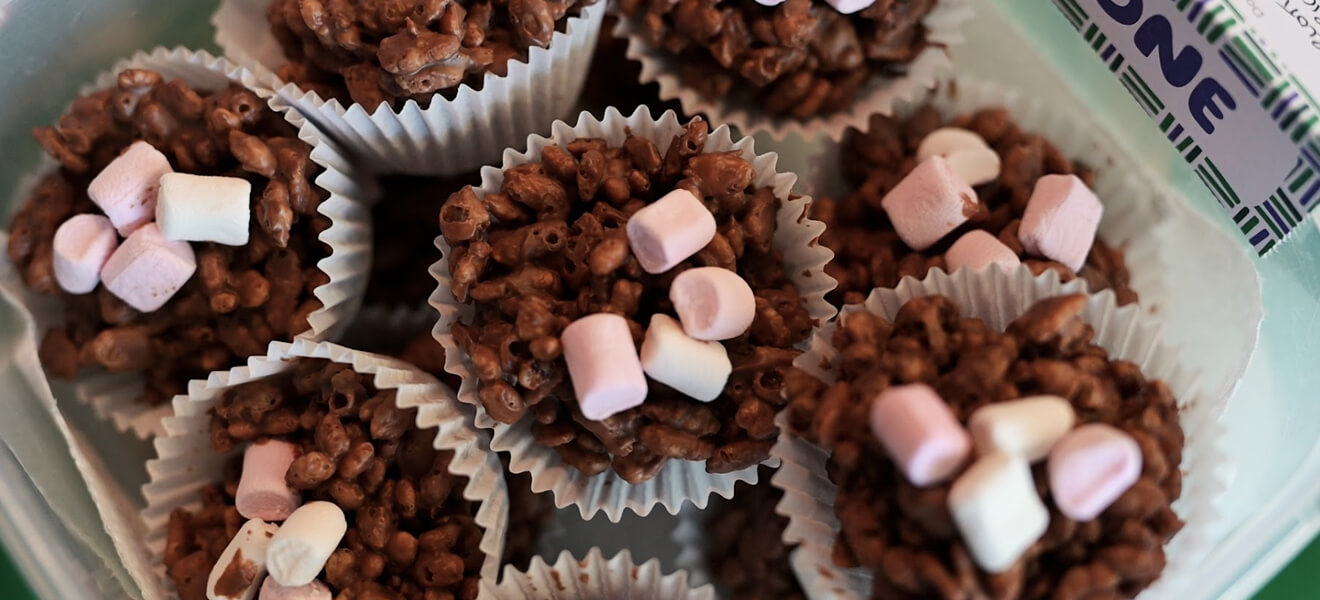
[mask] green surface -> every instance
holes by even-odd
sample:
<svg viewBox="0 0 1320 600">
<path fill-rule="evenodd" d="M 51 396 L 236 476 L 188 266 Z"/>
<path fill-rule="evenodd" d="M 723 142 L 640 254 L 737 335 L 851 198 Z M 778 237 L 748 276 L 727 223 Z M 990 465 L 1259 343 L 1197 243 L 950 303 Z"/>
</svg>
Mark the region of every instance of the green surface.
<svg viewBox="0 0 1320 600">
<path fill-rule="evenodd" d="M 5 553 L 0 552 L 0 597 L 9 600 L 35 600 L 35 596 L 29 590 L 13 564 Z"/>
<path fill-rule="evenodd" d="M 1280 573 L 1264 588 L 1256 596 L 1256 600 L 1303 600 L 1320 598 L 1320 538 L 1315 540 L 1295 558 L 1291 564 Z"/>
</svg>

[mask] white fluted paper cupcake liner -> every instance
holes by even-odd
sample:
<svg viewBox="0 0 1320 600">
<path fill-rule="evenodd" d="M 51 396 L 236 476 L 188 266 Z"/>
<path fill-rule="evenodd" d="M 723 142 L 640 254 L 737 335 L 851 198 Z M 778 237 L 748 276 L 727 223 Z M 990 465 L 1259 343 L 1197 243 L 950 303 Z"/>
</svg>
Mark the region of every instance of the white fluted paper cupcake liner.
<svg viewBox="0 0 1320 600">
<path fill-rule="evenodd" d="M 318 94 L 281 81 L 272 74 L 287 60 L 271 33 L 266 14 L 270 0 L 223 0 L 211 19 L 216 28 L 216 42 L 227 55 L 242 63 L 248 72 L 265 80 L 273 80 L 272 93 L 296 108 L 344 146 L 369 169 L 377 172 L 452 176 L 498 160 L 503 149 L 521 144 L 529 132 L 544 132 L 553 120 L 567 117 L 574 111 L 588 71 L 606 9 L 605 0 L 582 8 L 580 15 L 567 18 L 563 30 L 555 32 L 546 48 L 530 47 L 526 61 L 509 60 L 506 76 L 486 73 L 478 90 L 462 83 L 452 101 L 437 95 L 426 109 L 410 99 L 397 111 L 387 106 L 367 107 L 355 103 L 345 108 L 337 99 L 324 99 Z"/>
<path fill-rule="evenodd" d="M 1066 158 L 1088 165 L 1095 173 L 1094 190 L 1105 207 L 1098 238 L 1123 250 L 1132 288 L 1140 295 L 1139 305 L 1164 325 L 1164 341 L 1180 349 L 1184 361 L 1199 370 L 1206 393 L 1226 396 L 1241 379 L 1256 348 L 1263 311 L 1260 282 L 1250 256 L 1231 235 L 1193 208 L 1189 200 L 1145 171 L 1089 115 L 1042 101 L 1039 97 L 973 78 L 959 77 L 945 82 L 937 91 L 899 106 L 895 114 L 905 117 L 928 101 L 947 118 L 987 108 L 1004 107 L 1023 130 L 1038 135 L 1054 144 Z M 805 190 L 816 196 L 846 197 L 840 167 L 840 144 L 824 143 L 812 146 L 814 153 L 804 171 Z M 1232 282 L 1233 294 L 1223 294 L 1225 282 Z"/>
<path fill-rule="evenodd" d="M 315 265 L 331 279 L 312 292 L 323 306 L 309 316 L 310 330 L 299 336 L 317 340 L 333 339 L 342 334 L 363 300 L 372 251 L 369 209 L 365 208 L 371 193 L 359 182 L 361 178 L 340 147 L 328 140 L 310 123 L 262 90 L 270 84 L 223 58 L 217 58 L 203 51 L 159 48 L 149 52 L 141 52 L 117 63 L 78 93 L 82 95 L 114 86 L 118 72 L 131 68 L 153 69 L 169 79 L 180 79 L 200 89 L 218 89 L 235 82 L 255 92 L 298 131 L 298 138 L 312 147 L 311 159 L 323 169 L 313 183 L 331 194 L 317 209 L 332 225 L 318 238 L 330 248 L 331 254 Z M 161 432 L 160 419 L 169 412 L 167 406 L 149 406 L 138 401 L 143 381 L 138 374 L 89 373 L 73 380 L 73 394 L 78 401 L 92 406 L 97 415 L 111 422 L 116 429 L 146 439 Z M 24 307 L 23 318 L 34 320 L 40 335 L 63 319 L 60 303 L 29 289 L 19 277 L 0 277 L 0 294 Z M 44 155 L 39 168 L 19 186 L 19 193 L 10 206 L 15 210 L 25 204 L 42 176 L 58 166 Z M 8 269 L 5 275 L 17 275 Z"/>
<path fill-rule="evenodd" d="M 687 573 L 681 570 L 668 574 L 663 573 L 659 559 L 653 559 L 639 565 L 634 563 L 630 553 L 625 550 L 610 558 L 605 558 L 599 548 L 593 548 L 583 560 L 576 559 L 567 551 L 561 553 L 553 564 L 548 564 L 540 557 L 534 557 L 526 571 L 518 572 L 510 566 L 505 569 L 501 583 L 497 587 L 488 579 L 483 581 L 482 594 L 496 600 L 523 600 L 527 599 L 548 600 L 714 600 L 714 591 L 710 586 L 690 587 Z"/>
<path fill-rule="evenodd" d="M 358 373 L 373 376 L 377 389 L 397 389 L 397 405 L 403 408 L 417 408 L 416 427 L 436 430 L 435 448 L 455 451 L 448 471 L 469 478 L 462 497 L 481 504 L 474 520 L 484 531 L 480 547 L 485 556 L 481 577 L 492 582 L 497 575 L 507 526 L 508 499 L 501 465 L 496 454 L 489 450 L 487 435 L 473 426 L 472 411 L 457 402 L 451 390 L 430 376 L 407 364 L 388 357 L 357 351 L 333 343 L 299 340 L 292 343 L 274 342 L 265 356 L 250 358 L 246 366 L 212 373 L 208 379 L 190 381 L 189 395 L 174 398 L 173 415 L 164 419 L 166 433 L 154 441 L 158 457 L 146 462 L 150 481 L 142 489 L 147 505 L 141 514 L 146 534 L 140 538 L 116 539 L 121 557 L 148 600 L 178 598 L 162 564 L 170 512 L 180 508 L 195 510 L 200 507 L 199 488 L 222 480 L 224 462 L 235 453 L 220 456 L 212 450 L 210 440 L 210 413 L 219 395 L 228 388 L 288 371 L 296 358 L 319 358 L 349 365 Z"/>
<path fill-rule="evenodd" d="M 1219 517 L 1214 503 L 1223 491 L 1225 458 L 1218 444 L 1222 431 L 1216 417 L 1228 395 L 1211 396 L 1201 389 L 1199 375 L 1183 366 L 1176 350 L 1161 341 L 1161 326 L 1135 306 L 1117 307 L 1112 291 L 1089 295 L 1082 318 L 1096 330 L 1093 342 L 1109 351 L 1111 358 L 1135 362 L 1148 378 L 1164 380 L 1177 398 L 1185 441 L 1181 468 L 1183 475 L 1182 495 L 1172 506 L 1186 526 L 1166 545 L 1168 564 L 1161 578 L 1138 597 L 1142 600 L 1174 599 L 1195 571 L 1195 563 L 1211 548 L 1207 534 Z M 869 598 L 872 574 L 861 568 L 844 569 L 835 565 L 831 556 L 840 524 L 832 508 L 838 489 L 826 476 L 827 452 L 785 430 L 771 453 L 783 463 L 771 482 L 786 493 L 776 511 L 790 519 L 783 541 L 802 544 L 791 559 L 800 582 L 810 594 L 845 599 Z M 839 319 L 862 309 L 891 320 L 909 299 L 933 295 L 946 295 L 959 307 L 962 315 L 981 318 L 989 328 L 1000 331 L 1038 301 L 1063 294 L 1085 291 L 1079 280 L 1062 285 L 1054 272 L 1034 278 L 1024 267 L 1011 272 L 991 268 L 977 273 L 962 269 L 951 276 L 937 269 L 921 280 L 906 277 L 896 289 L 875 289 L 864 304 L 844 307 Z M 811 341 L 809 350 L 795 360 L 795 366 L 832 382 L 827 365 L 836 354 L 831 342 L 838 320 L 818 330 Z M 787 418 L 786 410 L 776 419 L 783 427 Z"/>
<path fill-rule="evenodd" d="M 450 332 L 451 323 L 471 317 L 472 307 L 459 304 L 453 297 L 447 259 L 443 258 L 430 268 L 439 285 L 430 302 L 441 314 L 434 333 L 447 352 L 446 370 L 462 379 L 459 400 L 478 407 L 477 426 L 494 429 L 493 449 L 511 452 L 510 471 L 531 473 L 533 492 L 552 491 L 558 508 L 575 504 L 585 520 L 602 510 L 615 522 L 626 509 L 645 516 L 657 503 L 674 515 L 685 501 L 704 508 L 711 494 L 729 498 L 737 481 L 756 482 L 756 466 L 728 474 L 707 474 L 704 462 L 668 460 L 656 477 L 640 484 L 629 484 L 611 470 L 591 478 L 564 463 L 557 452 L 536 442 L 530 434 L 530 418 L 513 425 L 497 423 L 481 406 L 476 394 L 477 381 L 469 359 L 457 346 Z M 777 172 L 775 153 L 757 154 L 752 138 L 734 140 L 727 125 L 709 132 L 705 152 L 738 151 L 755 167 L 754 186 L 770 186 L 781 203 L 773 246 L 785 257 L 785 271 L 803 296 L 810 316 L 824 323 L 837 312 L 823 298 L 835 285 L 835 281 L 823 272 L 833 253 L 815 242 L 823 230 L 822 223 L 804 217 L 811 199 L 791 195 L 796 175 Z M 506 149 L 502 168 L 484 167 L 478 197 L 497 191 L 502 183 L 504 170 L 539 159 L 543 147 L 581 138 L 605 138 L 613 146 L 621 146 L 628 132 L 650 139 L 663 149 L 684 127 L 671 110 L 654 119 L 645 105 L 626 117 L 613 108 L 606 109 L 603 120 L 583 111 L 575 125 L 555 121 L 550 137 L 529 136 L 524 150 Z M 436 238 L 443 257 L 448 257 L 450 249 L 441 237 Z"/>
<path fill-rule="evenodd" d="M 660 100 L 678 100 L 687 115 L 705 114 L 715 124 L 727 124 L 737 127 L 743 135 L 752 135 L 764 132 L 777 142 L 789 140 L 795 143 L 808 142 L 822 138 L 839 141 L 849 128 L 864 128 L 871 114 L 891 114 L 896 104 L 917 97 L 936 85 L 938 78 L 952 69 L 952 62 L 947 49 L 965 42 L 960 26 L 974 15 L 970 0 L 938 0 L 935 7 L 922 21 L 930 45 L 920 52 L 914 60 L 904 66 L 905 73 L 893 76 L 875 75 L 861 90 L 847 110 L 805 120 L 768 116 L 757 106 L 747 106 L 705 97 L 684 83 L 679 75 L 680 58 L 647 42 L 637 19 L 622 18 L 612 35 L 629 40 L 625 56 L 641 63 L 640 83 L 658 82 Z"/>
</svg>

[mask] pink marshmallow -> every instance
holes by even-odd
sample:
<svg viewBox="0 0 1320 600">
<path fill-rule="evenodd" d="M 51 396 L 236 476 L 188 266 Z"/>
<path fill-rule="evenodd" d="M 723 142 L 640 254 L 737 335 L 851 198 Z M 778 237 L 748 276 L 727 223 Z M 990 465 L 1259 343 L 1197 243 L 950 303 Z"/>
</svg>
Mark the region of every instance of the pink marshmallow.
<svg viewBox="0 0 1320 600">
<path fill-rule="evenodd" d="M 111 162 L 93 179 L 88 188 L 89 197 L 106 214 L 122 236 L 128 236 L 139 227 L 153 220 L 160 177 L 173 171 L 166 157 L 147 142 L 137 141 Z"/>
<path fill-rule="evenodd" d="M 53 238 L 53 270 L 56 281 L 63 290 L 72 294 L 84 294 L 92 292 L 100 282 L 101 269 L 118 246 L 118 236 L 112 222 L 105 216 L 85 213 L 73 216 L 60 225 Z"/>
<path fill-rule="evenodd" d="M 942 156 L 932 156 L 921 163 L 886 194 L 881 203 L 900 238 L 913 250 L 924 250 L 937 242 L 966 221 L 978 210 L 978 200 L 974 191 Z"/>
<path fill-rule="evenodd" d="M 180 289 L 185 285 L 196 269 L 196 260 L 191 246 L 186 242 L 165 239 L 156 225 L 152 222 L 135 230 L 111 256 L 101 271 L 101 277 L 106 287 L 116 296 L 141 312 L 150 312 L 159 309 Z"/>
<path fill-rule="evenodd" d="M 598 421 L 642 404 L 647 395 L 648 387 L 628 323 L 622 316 L 610 313 L 597 313 L 578 319 L 566 327 L 561 336 L 562 351 L 582 414 L 589 419 Z"/>
<path fill-rule="evenodd" d="M 945 254 L 947 271 L 951 273 L 964 266 L 976 271 L 980 271 L 991 265 L 998 265 L 1003 271 L 1010 271 L 1021 264 L 1019 257 L 1008 247 L 991 234 L 983 230 L 972 230 L 963 235 L 949 247 Z"/>
<path fill-rule="evenodd" d="M 630 217 L 626 226 L 626 232 L 632 252 L 646 272 L 656 274 L 667 271 L 705 247 L 713 238 L 716 232 L 716 223 L 713 215 L 697 197 L 685 189 L 675 189 L 657 201 L 639 210 Z"/>
<path fill-rule="evenodd" d="M 739 336 L 749 329 L 755 317 L 755 297 L 749 285 L 735 272 L 719 267 L 696 267 L 683 272 L 672 280 L 669 295 L 670 299 L 687 335 L 697 340 L 714 341 L 729 339 Z"/>
<path fill-rule="evenodd" d="M 969 457 L 972 446 L 971 438 L 939 395 L 929 386 L 922 383 L 890 387 L 880 393 L 871 405 L 870 420 L 872 431 L 890 456 L 913 484 L 919 487 L 929 486 L 953 475 Z"/>
<path fill-rule="evenodd" d="M 1103 206 L 1095 195 L 1080 179 L 1073 175 L 1046 175 L 1036 182 L 1019 228 L 1019 238 L 1026 252 L 1056 261 L 1075 271 L 1082 267 L 1093 243 L 1103 211 Z"/>
<path fill-rule="evenodd" d="M 251 444 L 245 451 L 240 478 L 235 498 L 235 506 L 240 515 L 249 519 L 260 519 L 264 521 L 283 521 L 300 505 L 299 494 L 290 488 L 285 479 L 289 467 L 296 457 L 298 449 L 292 444 L 274 439 Z"/>
<path fill-rule="evenodd" d="M 1048 474 L 1052 496 L 1061 513 L 1073 520 L 1081 522 L 1089 521 L 1097 517 L 1137 481 L 1142 471 L 1142 455 L 1138 443 L 1127 433 L 1105 424 L 1089 424 L 1074 429 L 1055 444 L 1048 455 Z"/>
<path fill-rule="evenodd" d="M 263 582 L 260 589 L 258 600 L 332 600 L 332 594 L 328 587 L 319 580 L 315 580 L 308 584 L 294 587 L 282 586 L 271 577 L 267 577 Z"/>
<path fill-rule="evenodd" d="M 842 14 L 851 14 L 857 12 L 866 8 L 873 4 L 875 0 L 827 0 L 828 3 L 835 8 L 835 10 Z"/>
</svg>

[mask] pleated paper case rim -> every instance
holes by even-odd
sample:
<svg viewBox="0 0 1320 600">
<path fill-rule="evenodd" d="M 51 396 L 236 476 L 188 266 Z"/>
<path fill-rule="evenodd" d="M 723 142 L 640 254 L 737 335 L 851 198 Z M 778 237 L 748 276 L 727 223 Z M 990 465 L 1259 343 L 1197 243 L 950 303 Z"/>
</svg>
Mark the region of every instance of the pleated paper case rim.
<svg viewBox="0 0 1320 600">
<path fill-rule="evenodd" d="M 656 600 L 714 600 L 715 596 L 712 586 L 690 587 L 688 574 L 683 569 L 665 575 L 658 559 L 652 559 L 639 565 L 633 562 L 630 551 L 624 550 L 607 560 L 599 548 L 592 548 L 583 560 L 575 559 L 569 551 L 563 551 L 552 565 L 539 556 L 533 558 L 527 570 L 521 572 L 507 565 L 501 584 L 497 586 L 491 585 L 489 580 L 483 580 L 482 588 L 483 596 L 496 600 L 578 600 L 613 599 Z"/>
<path fill-rule="evenodd" d="M 1123 250 L 1132 288 L 1140 295 L 1139 305 L 1164 325 L 1164 341 L 1179 348 L 1185 361 L 1199 369 L 1206 393 L 1228 395 L 1244 375 L 1257 345 L 1263 310 L 1260 281 L 1250 255 L 1235 239 L 1193 206 L 1190 200 L 1160 181 L 1139 164 L 1094 119 L 1069 107 L 1051 104 L 1028 92 L 973 78 L 959 77 L 944 82 L 937 91 L 899 106 L 896 115 L 905 116 L 929 101 L 946 118 L 988 108 L 1005 108 L 1022 130 L 1038 135 L 1055 145 L 1065 157 L 1089 166 L 1096 175 L 1093 189 L 1105 208 L 1097 237 Z M 816 197 L 829 196 L 845 200 L 841 193 L 840 144 L 820 144 L 804 169 L 802 188 Z M 1233 294 L 1225 294 L 1225 282 L 1231 282 Z"/>
<path fill-rule="evenodd" d="M 530 47 L 526 61 L 509 60 L 505 77 L 486 72 L 478 89 L 462 83 L 452 101 L 437 94 L 426 109 L 410 99 L 398 111 L 383 105 L 371 110 L 356 102 L 345 108 L 339 101 L 279 80 L 274 74 L 287 60 L 272 33 L 265 14 L 271 0 L 222 0 L 211 20 L 216 29 L 215 42 L 228 55 L 253 74 L 271 82 L 272 93 L 293 106 L 352 152 L 370 171 L 424 175 L 451 175 L 466 172 L 498 160 L 503 149 L 522 143 L 529 132 L 545 132 L 552 121 L 569 116 L 576 107 L 592 58 L 607 5 L 605 0 L 583 7 L 579 15 L 566 18 L 562 32 L 557 29 L 546 48 Z"/>
<path fill-rule="evenodd" d="M 331 195 L 317 208 L 332 224 L 318 238 L 330 248 L 330 255 L 315 264 L 331 280 L 312 291 L 323 306 L 309 316 L 310 330 L 299 336 L 317 340 L 332 339 L 341 334 L 361 304 L 366 289 L 372 250 L 370 216 L 366 206 L 370 194 L 344 152 L 297 113 L 265 92 L 269 84 L 224 58 L 182 48 L 157 48 L 120 61 L 79 92 L 79 96 L 114 86 L 118 72 L 131 67 L 158 71 L 168 79 L 180 79 L 203 89 L 218 89 L 235 82 L 256 93 L 297 130 L 299 139 L 312 147 L 311 160 L 324 169 L 313 182 Z M 167 402 L 154 407 L 137 401 L 143 387 L 141 374 L 96 372 L 72 379 L 72 393 L 79 402 L 90 405 L 99 417 L 110 422 L 119 432 L 131 432 L 142 440 L 161 433 L 160 419 L 170 412 Z M 6 267 L 0 274 L 0 293 L 24 309 L 18 312 L 35 323 L 38 332 L 37 345 L 51 325 L 62 322 L 63 307 L 53 296 L 38 294 L 29 289 L 6 258 Z M 44 153 L 42 163 L 20 186 L 12 207 L 16 210 L 26 202 L 44 174 L 59 166 Z M 33 373 L 38 382 L 46 375 Z M 26 350 L 36 354 L 37 347 Z"/>
<path fill-rule="evenodd" d="M 431 273 L 439 282 L 430 302 L 441 314 L 433 334 L 446 350 L 446 371 L 462 378 L 459 400 L 477 407 L 477 426 L 494 430 L 493 449 L 511 453 L 510 471 L 531 473 L 533 492 L 553 491 L 556 507 L 576 506 L 585 520 L 603 510 L 615 522 L 629 509 L 645 517 L 657 503 L 674 515 L 686 500 L 703 509 L 711 493 L 729 498 L 737 481 L 756 482 L 756 466 L 726 474 L 707 474 L 704 463 L 669 459 L 655 478 L 637 485 L 627 483 L 611 470 L 589 478 L 563 462 L 556 451 L 536 442 L 530 433 L 530 418 L 511 426 L 494 421 L 481 405 L 476 392 L 478 383 L 469 358 L 458 348 L 449 327 L 460 319 L 469 320 L 473 313 L 471 305 L 462 305 L 454 298 L 447 260 L 451 249 L 441 236 L 436 238 L 443 258 L 432 266 Z M 815 242 L 824 229 L 822 223 L 804 217 L 811 199 L 791 196 L 796 175 L 776 172 L 776 154 L 756 154 L 752 138 L 744 137 L 735 142 L 728 126 L 721 126 L 709 132 L 704 152 L 738 151 L 753 164 L 756 175 L 752 185 L 772 187 L 781 203 L 773 246 L 785 257 L 785 271 L 803 296 L 810 316 L 824 324 L 837 312 L 824 298 L 836 282 L 823 271 L 834 253 Z M 584 111 L 574 126 L 557 120 L 549 138 L 534 135 L 527 138 L 525 150 L 506 149 L 501 168 L 483 167 L 478 197 L 499 191 L 505 170 L 539 159 L 543 147 L 580 138 L 606 138 L 612 146 L 621 146 L 628 132 L 651 139 L 659 148 L 667 148 L 671 139 L 682 131 L 683 125 L 671 110 L 654 119 L 644 105 L 627 118 L 614 108 L 607 109 L 602 120 Z"/>
<path fill-rule="evenodd" d="M 1181 466 L 1183 475 L 1182 495 L 1172 506 L 1185 525 L 1166 546 L 1168 564 L 1160 578 L 1137 598 L 1148 600 L 1179 598 L 1178 590 L 1194 573 L 1197 560 L 1211 549 L 1208 533 L 1219 517 L 1214 501 L 1226 490 L 1223 471 L 1226 461 L 1218 444 L 1223 432 L 1216 418 L 1226 397 L 1209 396 L 1199 388 L 1199 374 L 1183 367 L 1176 350 L 1161 343 L 1161 326 L 1135 306 L 1117 307 L 1112 291 L 1089 295 L 1081 317 L 1096 330 L 1092 342 L 1108 350 L 1111 358 L 1135 362 L 1147 378 L 1166 381 L 1178 401 L 1180 422 L 1186 437 Z M 783 430 L 771 454 L 783 462 L 771 482 L 786 493 L 776 510 L 791 520 L 782 537 L 785 543 L 801 545 L 792 555 L 793 567 L 803 588 L 812 596 L 857 599 L 869 598 L 872 576 L 866 569 L 837 567 L 831 557 L 840 524 L 832 509 L 838 488 L 825 476 L 828 452 L 790 433 L 787 426 L 787 411 L 782 411 L 777 420 Z M 977 272 L 964 268 L 951 275 L 936 269 L 923 280 L 905 278 L 896 289 L 875 289 L 864 304 L 845 306 L 839 320 L 862 309 L 892 321 L 901 306 L 913 298 L 937 295 L 949 296 L 963 316 L 982 318 L 990 329 L 1001 331 L 1036 302 L 1059 295 L 1085 292 L 1080 280 L 1061 284 L 1055 272 L 1035 277 L 1023 267 L 1007 273 L 995 267 Z M 825 368 L 836 354 L 831 342 L 838 320 L 813 334 L 809 350 L 796 359 L 793 365 L 829 381 L 833 379 Z"/>
<path fill-rule="evenodd" d="M 140 513 L 146 529 L 143 538 L 118 539 L 121 557 L 148 600 L 176 598 L 163 561 L 170 512 L 180 508 L 195 510 L 200 507 L 199 488 L 222 480 L 225 461 L 240 450 L 221 456 L 212 450 L 210 440 L 210 413 L 220 393 L 231 387 L 288 371 L 296 358 L 326 359 L 351 366 L 357 373 L 373 376 L 377 389 L 397 389 L 397 405 L 402 408 L 417 408 L 416 427 L 436 430 L 435 449 L 455 451 L 448 471 L 469 478 L 462 497 L 481 504 L 474 520 L 484 531 L 480 547 L 486 557 L 481 572 L 483 581 L 493 581 L 497 576 L 507 526 L 508 499 L 501 465 L 496 454 L 488 449 L 488 435 L 472 426 L 472 411 L 456 401 L 452 391 L 429 375 L 396 359 L 354 350 L 336 344 L 301 340 L 291 343 L 273 342 L 265 356 L 250 358 L 246 366 L 212 373 L 208 379 L 190 381 L 189 395 L 174 398 L 174 415 L 164 419 L 166 434 L 155 439 L 157 458 L 146 462 L 150 482 L 142 488 L 148 506 Z"/>
<path fill-rule="evenodd" d="M 678 100 L 687 115 L 705 114 L 714 124 L 730 124 L 748 136 L 764 132 L 776 141 L 784 141 L 794 135 L 807 142 L 824 137 L 838 142 L 849 128 L 864 128 L 871 114 L 891 114 L 896 104 L 914 98 L 935 86 L 939 77 L 954 67 L 947 49 L 965 42 L 960 26 L 975 15 L 970 0 L 937 0 L 934 8 L 922 21 L 929 44 L 914 60 L 904 66 L 905 73 L 898 75 L 873 74 L 847 110 L 803 120 L 765 115 L 759 106 L 744 106 L 705 97 L 684 83 L 679 75 L 680 58 L 648 43 L 636 18 L 622 17 L 612 34 L 628 41 L 626 57 L 641 63 L 640 83 L 658 82 L 660 100 Z"/>
</svg>

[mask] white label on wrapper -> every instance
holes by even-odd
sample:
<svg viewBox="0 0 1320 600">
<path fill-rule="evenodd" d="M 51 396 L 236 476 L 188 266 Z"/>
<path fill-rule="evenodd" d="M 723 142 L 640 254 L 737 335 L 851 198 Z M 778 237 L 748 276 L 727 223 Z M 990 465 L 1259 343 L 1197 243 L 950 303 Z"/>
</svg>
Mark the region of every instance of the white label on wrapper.
<svg viewBox="0 0 1320 600">
<path fill-rule="evenodd" d="M 1262 39 L 1266 50 L 1271 51 L 1275 59 L 1288 66 L 1292 74 L 1309 90 L 1320 91 L 1320 31 L 1320 0 L 1228 0 L 1256 32 L 1267 32 L 1270 37 Z"/>
<path fill-rule="evenodd" d="M 1267 0 L 1178 0 L 1054 0 L 1063 14 L 1109 67 L 1193 169 L 1259 254 L 1264 254 L 1302 222 L 1320 198 L 1320 134 L 1314 102 L 1293 76 L 1280 68 L 1252 34 L 1237 6 L 1251 9 Z M 1268 0 L 1274 6 L 1287 2 L 1308 6 L 1320 0 Z M 1270 35 L 1274 37 L 1279 24 L 1270 24 Z"/>
</svg>

